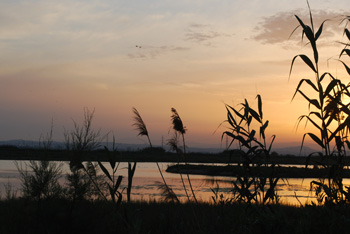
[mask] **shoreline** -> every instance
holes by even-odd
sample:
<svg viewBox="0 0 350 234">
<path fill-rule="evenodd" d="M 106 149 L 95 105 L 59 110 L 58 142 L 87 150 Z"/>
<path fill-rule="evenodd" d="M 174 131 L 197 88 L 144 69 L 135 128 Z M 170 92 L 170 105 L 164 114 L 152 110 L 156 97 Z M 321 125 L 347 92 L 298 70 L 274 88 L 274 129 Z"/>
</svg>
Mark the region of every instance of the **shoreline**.
<svg viewBox="0 0 350 234">
<path fill-rule="evenodd" d="M 284 178 L 328 178 L 329 172 L 327 169 L 314 167 L 316 168 L 304 168 L 289 166 L 276 166 L 272 171 L 270 167 L 265 168 L 263 167 L 257 168 L 252 166 L 248 175 L 240 166 L 226 165 L 227 166 L 207 165 L 179 164 L 181 165 L 175 165 L 169 166 L 165 171 L 169 173 L 182 174 L 201 175 L 212 176 L 235 177 L 242 177 L 246 176 L 251 177 L 257 177 L 261 176 L 265 177 Z M 344 169 L 342 178 L 350 178 L 350 171 Z"/>
</svg>

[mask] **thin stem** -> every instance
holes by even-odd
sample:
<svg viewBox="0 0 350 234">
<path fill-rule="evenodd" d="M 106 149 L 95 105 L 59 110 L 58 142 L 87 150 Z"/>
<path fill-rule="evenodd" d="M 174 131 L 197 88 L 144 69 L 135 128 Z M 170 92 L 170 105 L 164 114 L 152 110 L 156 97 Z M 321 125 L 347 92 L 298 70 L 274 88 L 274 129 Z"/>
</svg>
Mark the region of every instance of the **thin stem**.
<svg viewBox="0 0 350 234">
<path fill-rule="evenodd" d="M 91 182 L 93 183 L 95 187 L 102 196 L 104 199 L 105 200 L 107 201 L 108 200 L 101 190 L 100 189 L 98 185 L 97 185 L 95 181 L 92 177 L 88 172 L 86 168 L 85 167 L 84 165 L 83 168 L 85 172 L 88 176 L 89 177 Z"/>
<path fill-rule="evenodd" d="M 186 148 L 184 135 L 182 132 L 183 145 L 184 151 L 184 155 L 185 163 L 187 170 L 187 176 L 191 191 L 194 199 L 197 204 L 198 202 L 195 195 L 191 182 L 188 171 L 188 163 L 186 159 Z"/>
</svg>

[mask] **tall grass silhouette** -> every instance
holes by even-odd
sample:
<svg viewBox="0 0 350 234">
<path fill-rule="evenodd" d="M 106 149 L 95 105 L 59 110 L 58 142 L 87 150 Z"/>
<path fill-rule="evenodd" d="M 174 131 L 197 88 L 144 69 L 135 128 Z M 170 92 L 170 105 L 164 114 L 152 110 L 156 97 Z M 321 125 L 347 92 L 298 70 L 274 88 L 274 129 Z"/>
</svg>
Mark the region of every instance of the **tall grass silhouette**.
<svg viewBox="0 0 350 234">
<path fill-rule="evenodd" d="M 64 133 L 65 144 L 67 152 L 70 154 L 70 168 L 73 174 L 77 172 L 82 169 L 89 178 L 91 183 L 93 184 L 99 195 L 99 196 L 105 200 L 107 200 L 106 194 L 102 190 L 102 185 L 98 183 L 95 169 L 93 170 L 91 166 L 95 166 L 88 162 L 85 167 L 82 162 L 83 160 L 83 155 L 90 151 L 95 150 L 99 148 L 104 137 L 101 136 L 100 130 L 94 130 L 92 127 L 92 123 L 95 110 L 91 111 L 87 108 L 84 108 L 84 120 L 82 125 L 73 120 L 74 129 L 70 131 L 65 130 Z"/>
<path fill-rule="evenodd" d="M 51 147 L 53 139 L 53 121 L 51 121 L 51 125 L 50 130 L 45 136 L 41 135 L 39 139 L 39 148 L 42 148 L 44 151 L 44 159 L 39 161 L 30 160 L 29 163 L 25 163 L 25 168 L 20 164 L 16 161 L 15 164 L 20 175 L 20 179 L 22 183 L 22 194 L 25 198 L 30 199 L 35 199 L 39 204 L 41 200 L 46 199 L 59 198 L 63 196 L 63 189 L 58 181 L 61 176 L 62 172 L 62 164 L 54 162 L 48 161 L 46 157 Z M 7 196 L 10 196 L 10 192 L 8 192 Z M 11 188 L 9 184 L 7 188 Z"/>
<path fill-rule="evenodd" d="M 187 130 L 182 121 L 178 113 L 175 108 L 171 108 L 172 115 L 171 116 L 172 126 L 175 131 L 175 133 L 172 139 L 168 142 L 170 146 L 174 148 L 178 153 L 182 153 L 178 148 L 178 137 L 177 133 L 181 135 L 183 147 L 183 151 L 182 152 L 184 157 L 183 157 L 186 167 L 188 167 L 188 164 L 186 156 L 186 149 L 185 138 L 184 134 L 185 134 Z M 190 188 L 193 198 L 194 199 L 197 204 L 198 202 L 196 196 L 194 192 L 190 178 L 188 171 L 187 174 L 187 178 Z M 189 200 L 189 195 L 188 195 L 184 181 L 181 172 L 180 174 L 184 189 Z"/>
<path fill-rule="evenodd" d="M 307 38 L 307 45 L 311 47 L 313 56 L 310 57 L 304 54 L 298 54 L 292 59 L 289 76 L 290 79 L 295 60 L 299 57 L 315 75 L 313 79 L 304 78 L 300 80 L 292 99 L 293 100 L 297 94 L 301 95 L 307 102 L 309 109 L 309 113 L 298 117 L 298 126 L 302 120 L 306 120 L 306 124 L 310 123 L 314 128 L 317 133 L 308 132 L 303 135 L 301 149 L 305 142 L 305 138 L 308 137 L 321 148 L 321 152 L 316 152 L 309 155 L 309 161 L 313 155 L 322 156 L 323 161 L 317 163 L 328 170 L 327 180 L 312 181 L 311 186 L 315 187 L 316 194 L 318 198 L 319 203 L 332 204 L 336 204 L 350 201 L 348 191 L 344 190 L 343 182 L 344 158 L 346 155 L 346 147 L 350 146 L 348 137 L 350 122 L 350 114 L 349 103 L 345 102 L 344 97 L 350 97 L 349 88 L 349 84 L 344 84 L 341 79 L 337 78 L 328 72 L 321 72 L 319 68 L 319 53 L 317 43 L 322 34 L 324 25 L 329 20 L 325 19 L 317 30 L 314 26 L 311 9 L 308 0 L 307 2 L 309 13 L 310 25 L 305 24 L 304 21 L 295 15 L 299 25 L 292 33 L 293 34 L 300 27 L 302 31 L 302 39 Z M 340 53 L 339 58 L 344 55 L 350 56 L 349 43 L 342 43 L 346 46 Z M 349 41 L 350 35 L 349 31 L 345 26 L 344 33 Z M 350 69 L 344 62 L 339 60 L 344 66 L 348 74 L 350 74 Z M 313 93 L 308 95 L 305 93 L 306 88 L 312 89 Z M 349 16 L 342 20 L 349 22 Z"/>
<path fill-rule="evenodd" d="M 121 204 L 122 200 L 122 192 L 118 191 L 121 184 L 123 177 L 124 176 L 117 176 L 117 172 L 120 162 L 117 163 L 117 150 L 115 144 L 115 137 L 113 134 L 113 139 L 112 150 L 108 149 L 108 147 L 104 146 L 106 154 L 107 152 L 109 164 L 112 170 L 111 174 L 102 163 L 101 161 L 97 161 L 100 167 L 108 179 L 110 181 L 106 182 L 109 192 L 113 203 L 116 204 L 116 209 Z M 128 199 L 130 199 L 130 195 L 128 193 Z"/>
<path fill-rule="evenodd" d="M 150 139 L 148 131 L 146 125 L 143 120 L 137 109 L 133 107 L 132 109 L 134 116 L 134 123 L 133 125 L 138 132 L 139 137 L 140 136 L 146 136 L 150 147 L 153 154 L 153 146 Z M 163 183 L 163 185 L 159 186 L 163 192 L 166 201 L 167 200 L 175 201 L 179 202 L 179 201 L 176 195 L 171 188 L 167 184 L 158 162 L 156 162 L 157 167 L 161 176 Z"/>
<path fill-rule="evenodd" d="M 275 164 L 269 161 L 273 143 L 275 139 L 275 135 L 272 136 L 270 143 L 267 143 L 266 134 L 266 130 L 269 124 L 269 120 L 263 121 L 262 100 L 261 95 L 257 95 L 258 105 L 258 111 L 255 111 L 249 104 L 247 100 L 240 104 L 238 109 L 226 104 L 225 106 L 227 111 L 227 121 L 229 125 L 229 131 L 223 132 L 222 137 L 227 136 L 231 138 L 231 141 L 228 146 L 229 148 L 236 141 L 242 158 L 242 168 L 245 175 L 242 177 L 238 177 L 233 183 L 234 186 L 233 193 L 236 197 L 235 199 L 239 202 L 248 203 L 246 204 L 259 203 L 264 204 L 268 202 L 274 203 L 278 203 L 278 197 L 276 191 L 276 186 L 279 178 L 274 175 Z M 253 169 L 258 171 L 259 176 L 253 176 L 251 172 Z M 256 136 L 258 131 L 254 128 L 259 127 L 259 138 Z M 271 170 L 264 170 L 264 168 L 268 168 Z"/>
</svg>

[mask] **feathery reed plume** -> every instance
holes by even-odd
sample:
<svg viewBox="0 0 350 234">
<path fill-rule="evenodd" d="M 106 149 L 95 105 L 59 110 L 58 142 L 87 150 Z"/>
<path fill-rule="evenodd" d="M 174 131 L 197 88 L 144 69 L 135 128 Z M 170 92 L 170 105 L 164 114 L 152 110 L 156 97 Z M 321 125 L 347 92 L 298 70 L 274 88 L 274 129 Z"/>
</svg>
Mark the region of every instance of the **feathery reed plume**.
<svg viewBox="0 0 350 234">
<path fill-rule="evenodd" d="M 140 136 L 146 136 L 148 140 L 150 147 L 153 153 L 153 148 L 148 132 L 146 125 L 143 120 L 141 116 L 135 107 L 133 107 L 132 110 L 134 114 L 134 118 L 133 118 L 135 122 L 134 122 L 133 126 L 135 126 L 139 133 L 137 134 Z M 163 181 L 164 187 L 167 191 L 167 194 L 171 194 L 171 196 L 176 198 L 176 201 L 179 201 L 176 196 L 176 195 L 172 190 L 167 184 L 161 170 L 158 162 L 156 162 L 157 167 L 159 171 Z M 164 190 L 163 193 L 161 194 L 164 194 Z"/>
<path fill-rule="evenodd" d="M 138 135 L 141 136 L 147 136 L 148 138 L 148 132 L 145 124 L 136 108 L 133 107 L 132 110 L 134 114 L 134 119 L 133 117 L 134 122 L 133 126 L 135 126 L 137 131 L 139 132 Z"/>
<path fill-rule="evenodd" d="M 186 127 L 184 127 L 183 123 L 180 117 L 175 108 L 171 108 L 171 112 L 172 112 L 171 118 L 173 126 L 173 129 L 181 134 L 183 142 L 183 152 L 185 156 L 186 153 L 186 148 L 184 134 L 185 134 L 187 130 Z M 190 178 L 188 173 L 187 171 L 187 176 L 190 188 L 194 199 L 196 203 L 198 203 L 192 186 Z M 184 159 L 186 167 L 188 167 L 188 164 L 186 158 L 184 157 Z M 186 192 L 186 187 L 185 190 Z M 180 174 L 181 176 L 181 173 Z"/>
<path fill-rule="evenodd" d="M 173 129 L 178 132 L 182 134 L 185 134 L 187 129 L 185 128 L 187 127 L 184 127 L 181 119 L 175 108 L 171 108 L 171 112 L 173 113 L 171 116 L 172 121 L 173 125 Z"/>
</svg>

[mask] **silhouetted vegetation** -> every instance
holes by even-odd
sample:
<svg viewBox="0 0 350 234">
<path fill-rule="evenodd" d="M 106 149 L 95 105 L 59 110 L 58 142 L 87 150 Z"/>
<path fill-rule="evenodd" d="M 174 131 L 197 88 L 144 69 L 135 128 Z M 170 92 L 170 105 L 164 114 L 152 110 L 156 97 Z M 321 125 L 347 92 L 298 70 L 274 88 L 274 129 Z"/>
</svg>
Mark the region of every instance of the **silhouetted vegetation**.
<svg viewBox="0 0 350 234">
<path fill-rule="evenodd" d="M 348 233 L 350 210 L 346 207 L 334 208 L 309 206 L 303 207 L 279 206 L 274 205 L 266 206 L 248 206 L 236 204 L 214 205 L 200 203 L 194 206 L 187 203 L 137 202 L 125 203 L 116 212 L 112 203 L 108 201 L 81 202 L 76 205 L 73 213 L 69 215 L 70 201 L 66 200 L 50 200 L 43 202 L 39 209 L 34 202 L 21 199 L 7 201 L 0 201 L 0 233 L 26 233 L 31 234 L 54 233 L 103 233 L 107 234 L 112 233 L 193 233 L 268 233 L 342 233 Z M 199 220 L 195 221 L 192 212 L 192 207 Z M 195 222 L 199 224 L 200 228 L 196 227 Z"/>
<path fill-rule="evenodd" d="M 322 159 L 317 163 L 328 171 L 328 176 L 326 179 L 322 178 L 311 182 L 311 186 L 314 188 L 320 204 L 327 204 L 350 203 L 350 198 L 349 187 L 344 187 L 343 183 L 344 171 L 344 159 L 347 155 L 350 144 L 348 137 L 350 122 L 350 111 L 349 107 L 350 103 L 345 102 L 345 98 L 350 97 L 349 84 L 343 83 L 342 79 L 338 78 L 327 72 L 322 72 L 319 68 L 319 53 L 317 45 L 317 41 L 322 35 L 324 25 L 328 21 L 327 19 L 322 22 L 318 29 L 314 27 L 312 13 L 308 3 L 309 9 L 310 21 L 310 25 L 305 24 L 296 14 L 295 16 L 302 31 L 302 39 L 306 38 L 308 41 L 307 45 L 311 47 L 313 55 L 311 58 L 303 53 L 295 56 L 292 61 L 290 71 L 290 76 L 294 66 L 294 62 L 297 58 L 301 58 L 314 75 L 314 79 L 305 78 L 301 79 L 296 89 L 293 99 L 298 94 L 305 98 L 309 107 L 309 113 L 305 115 L 300 115 L 298 122 L 305 120 L 314 127 L 316 133 L 310 132 L 304 134 L 301 147 L 302 147 L 306 137 L 310 138 L 321 148 L 320 152 L 316 152 L 309 155 L 309 160 L 312 160 L 313 155 L 318 155 Z M 344 48 L 339 55 L 339 59 L 344 55 L 350 56 L 350 52 L 347 48 L 350 44 L 344 43 Z M 349 42 L 350 38 L 349 29 L 345 28 L 344 34 Z M 350 69 L 343 61 L 339 60 L 344 66 L 350 76 Z M 304 91 L 304 87 L 310 89 L 313 93 L 308 94 Z M 348 16 L 342 20 L 349 23 L 350 19 Z M 323 163 L 324 159 L 332 162 L 330 163 Z"/>
<path fill-rule="evenodd" d="M 281 156 L 271 150 L 276 136 L 267 137 L 269 122 L 263 118 L 263 102 L 261 96 L 257 95 L 257 109 L 253 108 L 247 100 L 235 107 L 225 104 L 228 129 L 221 134 L 230 140 L 227 149 L 219 154 L 187 153 L 185 137 L 186 129 L 177 111 L 171 108 L 172 137 L 167 143 L 175 153 L 167 152 L 162 148 L 153 146 L 145 123 L 137 110 L 133 108 L 134 125 L 139 135 L 147 138 L 150 147 L 138 151 L 122 152 L 117 150 L 114 135 L 112 149 L 102 145 L 103 137 L 99 131 L 92 128 L 94 111 L 84 108 L 84 119 L 81 125 L 73 120 L 73 130 L 64 132 L 65 142 L 65 149 L 59 150 L 52 149 L 52 123 L 50 133 L 40 137 L 40 148 L 34 149 L 9 146 L 0 146 L 0 159 L 31 160 L 26 164 L 16 163 L 22 184 L 20 195 L 13 191 L 10 183 L 5 185 L 5 195 L 0 202 L 0 233 L 180 233 L 347 233 L 350 225 L 350 186 L 344 186 L 343 179 L 350 178 L 350 172 L 344 167 L 350 165 L 347 152 L 350 148 L 348 136 L 350 129 L 350 103 L 346 103 L 344 99 L 350 97 L 349 85 L 328 72 L 319 71 L 319 53 L 316 41 L 322 36 L 323 28 L 327 20 L 323 21 L 317 30 L 314 27 L 311 10 L 309 6 L 311 24 L 307 25 L 299 17 L 295 16 L 302 31 L 302 37 L 308 40 L 306 45 L 311 47 L 313 56 L 298 54 L 291 60 L 290 77 L 296 59 L 300 58 L 315 75 L 315 79 L 301 79 L 292 99 L 298 94 L 305 98 L 309 107 L 309 112 L 298 119 L 298 124 L 304 120 L 315 128 L 316 133 L 310 132 L 303 134 L 301 149 L 307 136 L 320 147 L 320 152 L 313 153 L 306 157 Z M 163 182 L 159 184 L 159 192 L 164 199 L 150 202 L 133 201 L 131 197 L 133 179 L 138 162 L 155 162 Z M 298 207 L 279 204 L 279 198 L 276 187 L 281 178 L 296 178 L 320 178 L 311 182 L 311 186 L 317 197 L 318 204 L 302 204 Z M 197 199 L 188 174 L 198 174 L 228 176 L 232 181 L 232 189 L 228 197 L 221 194 L 218 183 L 212 189 L 212 202 L 202 203 Z M 172 162 L 177 164 L 169 167 L 168 171 L 179 173 L 187 201 L 182 203 L 166 181 L 158 162 Z M 127 203 L 123 198 L 122 177 L 118 171 L 120 162 L 128 162 Z M 61 184 L 57 181 L 62 175 L 61 164 L 53 161 L 68 161 L 70 166 L 70 172 L 66 176 L 65 184 Z M 350 43 L 346 42 L 338 57 L 350 56 Z M 346 16 L 342 21 L 347 23 L 344 29 L 344 35 L 350 41 L 350 31 L 346 28 L 350 22 L 350 17 Z M 190 162 L 203 163 L 225 163 L 225 166 L 209 165 L 191 165 Z M 182 173 L 187 175 L 187 182 L 192 194 L 188 193 Z M 305 168 L 286 167 L 286 164 L 306 165 Z M 350 69 L 344 61 L 339 60 L 349 75 Z M 308 94 L 303 90 L 305 86 L 314 93 Z"/>
<path fill-rule="evenodd" d="M 141 151 L 143 153 L 151 153 L 154 157 L 154 153 L 165 153 L 164 149 L 160 148 L 154 148 L 151 142 L 148 131 L 146 125 L 140 115 L 136 108 L 133 108 L 134 118 L 134 122 L 133 126 L 135 126 L 139 136 L 146 136 L 148 140 L 149 144 L 149 148 L 146 148 Z M 162 192 L 165 201 L 175 201 L 179 202 L 179 201 L 176 195 L 169 185 L 167 184 L 159 165 L 158 161 L 155 161 L 163 182 L 159 187 L 159 188 Z M 135 164 L 136 166 L 136 161 Z"/>
<path fill-rule="evenodd" d="M 241 159 L 239 163 L 239 169 L 240 173 L 234 172 L 237 179 L 233 183 L 234 186 L 233 193 L 237 198 L 238 202 L 241 202 L 249 204 L 256 203 L 278 203 L 278 196 L 275 189 L 278 181 L 280 178 L 275 172 L 275 163 L 270 160 L 271 149 L 276 135 L 272 136 L 270 143 L 267 143 L 266 132 L 269 122 L 263 120 L 262 99 L 260 95 L 257 96 L 258 104 L 258 109 L 256 112 L 250 105 L 246 99 L 245 102 L 240 104 L 241 108 L 237 109 L 226 104 L 227 116 L 227 121 L 229 124 L 229 130 L 223 133 L 222 138 L 226 135 L 232 139 L 228 147 L 237 142 Z M 256 128 L 259 128 L 259 137 L 256 137 L 257 132 Z"/>
</svg>

